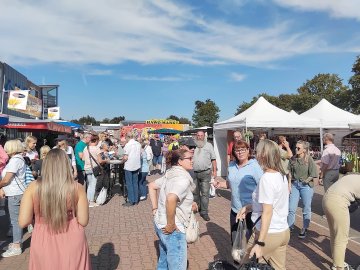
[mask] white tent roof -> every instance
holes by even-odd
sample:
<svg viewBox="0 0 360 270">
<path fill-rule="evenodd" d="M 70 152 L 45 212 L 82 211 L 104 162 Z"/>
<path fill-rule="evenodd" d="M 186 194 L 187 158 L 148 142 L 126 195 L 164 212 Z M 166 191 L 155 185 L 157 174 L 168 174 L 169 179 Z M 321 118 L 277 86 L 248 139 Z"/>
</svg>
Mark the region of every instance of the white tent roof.
<svg viewBox="0 0 360 270">
<path fill-rule="evenodd" d="M 348 129 L 355 125 L 360 125 L 360 118 L 356 115 L 341 109 L 335 106 L 329 102 L 325 99 L 323 99 L 312 108 L 305 112 L 300 115 L 301 116 L 317 119 L 321 122 L 321 127 L 325 128 L 344 129 L 342 128 Z"/>
<path fill-rule="evenodd" d="M 270 103 L 264 98 L 260 97 L 252 106 L 240 114 L 225 121 L 215 123 L 214 128 L 216 130 L 223 130 L 232 129 L 240 127 L 259 128 L 319 128 L 320 124 L 319 120 L 305 117 L 298 115 L 295 113 L 290 113 L 275 106 Z"/>
</svg>

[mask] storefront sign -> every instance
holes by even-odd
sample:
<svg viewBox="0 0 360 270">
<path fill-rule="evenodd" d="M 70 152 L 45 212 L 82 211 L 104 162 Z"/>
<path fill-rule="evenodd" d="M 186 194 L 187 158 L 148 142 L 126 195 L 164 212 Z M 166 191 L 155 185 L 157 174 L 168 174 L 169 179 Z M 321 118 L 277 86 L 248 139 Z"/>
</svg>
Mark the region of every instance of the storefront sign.
<svg viewBox="0 0 360 270">
<path fill-rule="evenodd" d="M 8 108 L 12 110 L 18 111 L 32 116 L 35 117 L 41 117 L 42 109 L 42 100 L 37 98 L 34 96 L 29 94 L 29 90 L 17 90 L 13 91 L 10 91 L 10 93 L 8 101 Z"/>
<path fill-rule="evenodd" d="M 8 105 L 8 109 L 17 110 L 26 110 L 27 106 L 29 91 L 30 90 L 15 90 L 9 92 Z"/>
<path fill-rule="evenodd" d="M 71 128 L 63 125 L 52 122 L 44 122 L 34 123 L 16 122 L 12 122 L 4 126 L 5 128 L 16 129 L 33 130 L 52 131 L 62 133 L 71 133 Z"/>
<path fill-rule="evenodd" d="M 179 124 L 179 121 L 171 119 L 153 119 L 149 120 L 146 120 L 145 124 Z"/>
<path fill-rule="evenodd" d="M 55 120 L 59 120 L 60 118 L 60 107 L 50 107 L 52 108 L 48 108 L 48 119 Z"/>
</svg>

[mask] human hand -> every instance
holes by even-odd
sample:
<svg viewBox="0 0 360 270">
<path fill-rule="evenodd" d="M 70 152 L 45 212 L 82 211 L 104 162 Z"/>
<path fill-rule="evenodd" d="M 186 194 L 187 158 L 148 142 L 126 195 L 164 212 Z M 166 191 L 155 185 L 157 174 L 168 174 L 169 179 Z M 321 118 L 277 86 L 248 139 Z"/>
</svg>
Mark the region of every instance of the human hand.
<svg viewBox="0 0 360 270">
<path fill-rule="evenodd" d="M 221 187 L 221 182 L 218 180 L 217 180 L 213 182 L 213 186 L 217 189 Z"/>
<path fill-rule="evenodd" d="M 0 197 L 1 199 L 5 198 L 5 193 L 3 189 L 1 187 L 0 192 Z"/>
<path fill-rule="evenodd" d="M 192 205 L 192 211 L 194 212 L 198 212 L 198 206 L 196 202 L 193 202 Z"/>
<path fill-rule="evenodd" d="M 154 217 L 157 211 L 157 208 L 153 208 L 155 209 L 152 209 L 152 214 Z"/>
<path fill-rule="evenodd" d="M 167 224 L 163 229 L 162 227 L 162 232 L 165 234 L 170 234 L 174 232 L 176 229 L 177 231 L 177 228 L 175 224 Z"/>
<path fill-rule="evenodd" d="M 246 211 L 246 207 L 242 207 L 241 209 L 237 214 L 236 218 L 236 222 L 240 221 L 239 220 L 241 221 L 245 219 L 247 210 Z"/>
<path fill-rule="evenodd" d="M 253 248 L 251 249 L 249 257 L 251 258 L 252 257 L 255 255 L 257 259 L 261 258 L 263 255 L 263 248 L 260 246 L 256 244 L 255 244 Z"/>
<path fill-rule="evenodd" d="M 282 142 L 282 146 L 286 148 L 289 148 L 289 142 L 285 140 L 285 141 Z"/>
</svg>

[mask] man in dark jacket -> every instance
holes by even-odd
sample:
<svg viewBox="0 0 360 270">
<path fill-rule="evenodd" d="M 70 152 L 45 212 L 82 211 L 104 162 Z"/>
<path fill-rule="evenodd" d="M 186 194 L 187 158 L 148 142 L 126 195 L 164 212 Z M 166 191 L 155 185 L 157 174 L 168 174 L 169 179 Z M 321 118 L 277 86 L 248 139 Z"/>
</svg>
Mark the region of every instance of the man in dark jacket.
<svg viewBox="0 0 360 270">
<path fill-rule="evenodd" d="M 153 165 L 154 169 L 152 172 L 152 174 L 156 174 L 156 173 L 160 174 L 161 172 L 162 157 L 161 153 L 161 149 L 163 145 L 162 142 L 161 142 L 158 134 L 155 134 L 153 139 L 150 140 L 150 145 L 152 149 L 153 155 Z"/>
</svg>

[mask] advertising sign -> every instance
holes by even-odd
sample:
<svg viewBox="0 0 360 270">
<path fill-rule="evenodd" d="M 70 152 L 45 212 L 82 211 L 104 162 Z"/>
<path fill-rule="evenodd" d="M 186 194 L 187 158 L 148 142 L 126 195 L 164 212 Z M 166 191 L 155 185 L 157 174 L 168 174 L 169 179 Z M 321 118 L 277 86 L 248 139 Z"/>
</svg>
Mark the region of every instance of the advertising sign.
<svg viewBox="0 0 360 270">
<path fill-rule="evenodd" d="M 34 96 L 29 94 L 29 90 L 17 90 L 13 91 L 10 91 L 10 93 L 8 101 L 8 108 L 12 110 L 18 111 L 32 116 L 35 117 L 41 117 L 42 109 L 42 100 L 37 98 Z M 25 107 L 24 105 L 25 102 Z"/>
<path fill-rule="evenodd" d="M 60 118 L 60 107 L 50 107 L 52 108 L 48 108 L 48 119 L 55 120 L 59 120 Z"/>
<path fill-rule="evenodd" d="M 15 90 L 9 92 L 8 105 L 8 109 L 17 110 L 26 110 L 29 92 L 29 90 Z"/>
</svg>

